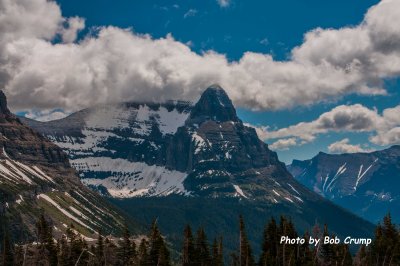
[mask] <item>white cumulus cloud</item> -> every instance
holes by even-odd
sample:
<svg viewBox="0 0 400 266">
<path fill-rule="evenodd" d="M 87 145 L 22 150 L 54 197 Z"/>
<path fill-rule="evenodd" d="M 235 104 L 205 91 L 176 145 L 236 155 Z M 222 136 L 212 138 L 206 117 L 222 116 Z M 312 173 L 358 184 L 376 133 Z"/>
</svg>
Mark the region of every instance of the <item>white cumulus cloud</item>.
<svg viewBox="0 0 400 266">
<path fill-rule="evenodd" d="M 271 130 L 267 127 L 263 127 L 255 126 L 257 133 L 262 140 L 277 140 L 272 145 L 283 143 L 287 143 L 287 140 L 290 139 L 291 146 L 300 145 L 311 142 L 316 139 L 319 135 L 334 132 L 367 132 L 372 133 L 369 139 L 371 143 L 383 146 L 400 143 L 400 105 L 390 108 L 385 109 L 380 113 L 375 109 L 370 109 L 360 104 L 342 105 L 336 107 L 329 111 L 322 114 L 315 120 L 307 122 L 301 122 L 297 124 L 275 130 Z M 333 145 L 330 149 L 338 149 L 339 145 L 350 149 L 347 138 L 346 141 Z"/>
<path fill-rule="evenodd" d="M 225 55 L 212 51 L 197 54 L 187 45 L 175 40 L 171 35 L 156 40 L 148 35 L 137 34 L 131 29 L 123 29 L 111 26 L 101 27 L 76 42 L 77 33 L 84 28 L 84 18 L 64 18 L 56 2 L 44 0 L 0 0 L 0 87 L 4 89 L 9 97 L 11 107 L 15 110 L 34 108 L 43 109 L 60 108 L 71 111 L 99 103 L 134 100 L 161 101 L 167 99 L 180 99 L 195 100 L 208 85 L 218 83 L 225 88 L 236 105 L 256 109 L 272 110 L 289 108 L 299 105 L 309 105 L 341 97 L 348 94 L 361 94 L 368 95 L 385 94 L 382 79 L 400 76 L 400 36 L 399 27 L 400 1 L 383 0 L 368 11 L 363 21 L 357 26 L 338 29 L 316 29 L 306 34 L 303 43 L 292 50 L 290 60 L 277 62 L 270 54 L 247 52 L 237 61 L 229 61 Z M 52 40 L 60 36 L 64 43 L 56 43 Z M 219 1 L 228 5 L 229 1 Z"/>
<path fill-rule="evenodd" d="M 368 152 L 372 150 L 362 148 L 361 145 L 357 144 L 356 145 L 350 144 L 350 140 L 347 138 L 344 139 L 333 143 L 328 146 L 328 151 L 332 153 L 349 153 Z"/>
<path fill-rule="evenodd" d="M 280 139 L 270 145 L 269 146 L 270 149 L 275 150 L 287 150 L 292 146 L 296 146 L 297 144 L 297 139 L 295 138 L 289 138 L 285 139 Z"/>
</svg>

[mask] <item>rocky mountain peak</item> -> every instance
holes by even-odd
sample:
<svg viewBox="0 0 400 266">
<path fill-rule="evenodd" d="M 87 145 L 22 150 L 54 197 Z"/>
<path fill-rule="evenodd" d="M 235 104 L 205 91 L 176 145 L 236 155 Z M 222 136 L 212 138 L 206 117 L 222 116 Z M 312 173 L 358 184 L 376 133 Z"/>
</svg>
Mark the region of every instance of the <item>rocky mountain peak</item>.
<svg viewBox="0 0 400 266">
<path fill-rule="evenodd" d="M 198 101 L 193 108 L 190 115 L 189 120 L 193 123 L 197 123 L 199 124 L 207 120 L 212 120 L 221 122 L 232 121 L 236 122 L 240 120 L 237 116 L 236 111 L 229 97 L 222 87 L 218 85 L 212 85 L 205 90 Z"/>
<path fill-rule="evenodd" d="M 5 95 L 3 91 L 1 89 L 0 91 L 0 114 L 7 115 L 11 113 L 8 108 L 7 104 L 7 100 Z"/>
</svg>

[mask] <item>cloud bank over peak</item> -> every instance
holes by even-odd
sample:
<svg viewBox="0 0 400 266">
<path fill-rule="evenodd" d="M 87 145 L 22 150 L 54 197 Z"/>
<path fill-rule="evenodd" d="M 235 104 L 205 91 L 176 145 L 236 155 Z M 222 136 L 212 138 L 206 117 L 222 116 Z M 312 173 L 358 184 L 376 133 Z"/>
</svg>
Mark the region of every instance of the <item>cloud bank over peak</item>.
<svg viewBox="0 0 400 266">
<path fill-rule="evenodd" d="M 337 154 L 346 153 L 350 153 L 369 152 L 373 150 L 362 148 L 360 144 L 354 145 L 350 144 L 350 140 L 347 138 L 344 139 L 333 143 L 328 146 L 328 151 L 332 153 L 339 153 Z"/>
<path fill-rule="evenodd" d="M 322 114 L 315 120 L 308 122 L 303 122 L 276 130 L 271 130 L 267 127 L 255 127 L 260 138 L 264 140 L 277 140 L 271 144 L 271 148 L 281 150 L 287 149 L 288 147 L 302 145 L 314 141 L 319 135 L 334 132 L 364 132 L 371 133 L 369 139 L 371 143 L 382 146 L 396 144 L 400 142 L 400 105 L 390 108 L 384 109 L 380 115 L 376 109 L 370 109 L 360 104 L 342 105 L 336 107 L 329 111 Z M 363 151 L 362 147 L 349 144 L 349 138 L 338 142 L 334 143 L 328 147 L 328 151 L 337 152 L 340 150 L 350 152 Z"/>
<path fill-rule="evenodd" d="M 78 32 L 85 28 L 84 18 L 66 18 L 62 16 L 60 7 L 53 1 L 39 0 L 0 0 L 0 85 L 9 96 L 11 107 L 15 110 L 38 108 L 43 109 L 61 108 L 70 111 L 100 103 L 133 100 L 145 100 L 162 101 L 166 99 L 180 99 L 195 100 L 203 89 L 214 83 L 220 83 L 238 106 L 262 110 L 273 110 L 289 108 L 300 105 L 308 105 L 339 98 L 348 94 L 378 95 L 386 93 L 382 79 L 400 76 L 400 21 L 400 1 L 384 0 L 369 10 L 360 25 L 341 29 L 316 29 L 306 34 L 303 43 L 292 50 L 290 60 L 277 62 L 270 54 L 247 52 L 237 61 L 229 61 L 225 55 L 212 51 L 197 54 L 187 45 L 175 40 L 171 35 L 156 40 L 148 35 L 137 34 L 132 29 L 123 29 L 111 26 L 101 27 L 76 42 Z M 230 1 L 218 1 L 223 7 Z M 58 38 L 63 42 L 54 42 Z"/>
</svg>

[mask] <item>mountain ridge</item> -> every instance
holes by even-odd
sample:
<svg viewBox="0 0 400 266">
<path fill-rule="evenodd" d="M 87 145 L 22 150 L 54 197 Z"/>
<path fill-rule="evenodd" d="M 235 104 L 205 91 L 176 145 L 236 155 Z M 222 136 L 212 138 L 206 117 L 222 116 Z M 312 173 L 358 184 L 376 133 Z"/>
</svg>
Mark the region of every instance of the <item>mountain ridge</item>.
<svg viewBox="0 0 400 266">
<path fill-rule="evenodd" d="M 6 96 L 0 90 L 0 221 L 5 225 L 11 226 L 10 231 L 15 241 L 34 241 L 36 234 L 36 223 L 42 214 L 48 219 L 57 235 L 62 234 L 68 225 L 72 223 L 80 233 L 89 238 L 100 230 L 108 233 L 122 229 L 124 221 L 123 217 L 117 209 L 81 184 L 79 177 L 69 163 L 68 156 L 57 146 L 35 131 L 21 122 L 19 118 L 10 112 L 7 106 Z M 3 226 L 0 230 L 0 236 L 3 237 Z"/>
<path fill-rule="evenodd" d="M 393 145 L 392 147 L 378 151 L 359 153 L 333 154 L 320 153 L 311 159 L 302 161 L 298 160 L 294 160 L 288 169 L 297 180 L 307 187 L 329 199 L 336 203 L 369 220 L 375 222 L 379 221 L 383 215 L 390 211 L 395 212 L 400 211 L 400 191 L 397 189 L 399 181 L 400 159 L 400 145 Z M 394 217 L 395 220 L 399 218 Z"/>
<path fill-rule="evenodd" d="M 66 151 L 71 161 L 71 165 L 79 172 L 82 182 L 91 188 L 99 192 L 143 223 L 148 223 L 157 218 L 161 229 L 174 239 L 187 223 L 212 228 L 211 237 L 228 230 L 235 232 L 233 218 L 243 212 L 253 221 L 254 227 L 262 231 L 265 223 L 271 216 L 278 217 L 282 214 L 292 217 L 303 231 L 312 229 L 316 222 L 320 224 L 328 223 L 337 235 L 350 235 L 367 236 L 372 234 L 373 225 L 336 206 L 297 182 L 290 174 L 275 152 L 269 150 L 268 145 L 259 139 L 254 128 L 245 126 L 237 116 L 235 108 L 226 93 L 218 86 L 213 86 L 204 92 L 196 104 L 189 104 L 179 107 L 175 101 L 168 109 L 164 104 L 110 104 L 104 108 L 92 107 L 55 122 L 37 123 L 22 118 L 23 122 L 29 124 Z M 340 215 L 351 224 L 335 220 L 335 215 Z M 56 124 L 62 129 L 53 134 L 52 127 Z M 254 230 L 250 235 L 252 241 L 258 237 Z M 231 244 L 236 240 L 236 236 L 232 235 L 228 238 Z M 212 114 L 221 109 L 220 116 Z M 172 224 L 170 217 L 177 217 Z M 85 125 L 80 128 L 75 125 Z"/>
</svg>

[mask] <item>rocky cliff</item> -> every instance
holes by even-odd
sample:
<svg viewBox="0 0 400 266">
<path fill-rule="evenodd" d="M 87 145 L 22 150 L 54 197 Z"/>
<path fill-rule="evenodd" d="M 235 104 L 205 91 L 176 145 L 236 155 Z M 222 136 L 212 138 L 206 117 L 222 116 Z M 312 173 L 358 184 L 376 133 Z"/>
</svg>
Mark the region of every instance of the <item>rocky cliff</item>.
<svg viewBox="0 0 400 266">
<path fill-rule="evenodd" d="M 41 214 L 45 215 L 52 224 L 57 234 L 61 234 L 71 222 L 83 234 L 88 237 L 100 230 L 107 232 L 116 231 L 115 228 L 122 227 L 123 217 L 106 202 L 95 193 L 83 186 L 75 170 L 70 166 L 67 154 L 63 150 L 29 127 L 24 124 L 8 110 L 5 94 L 0 90 L 0 214 L 3 225 L 1 231 L 5 226 L 9 227 L 16 240 L 35 240 L 35 224 Z"/>
</svg>

